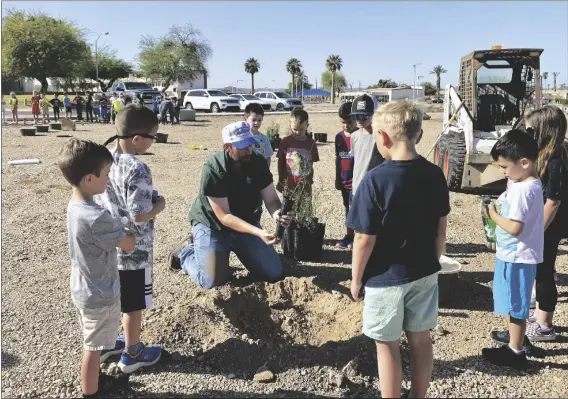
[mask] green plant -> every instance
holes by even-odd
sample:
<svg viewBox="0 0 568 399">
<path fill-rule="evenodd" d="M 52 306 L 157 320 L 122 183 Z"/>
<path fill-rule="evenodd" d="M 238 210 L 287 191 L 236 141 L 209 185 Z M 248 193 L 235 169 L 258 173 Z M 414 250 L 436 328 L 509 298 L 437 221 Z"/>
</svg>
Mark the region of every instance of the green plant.
<svg viewBox="0 0 568 399">
<path fill-rule="evenodd" d="M 273 120 L 270 125 L 266 128 L 265 132 L 266 136 L 270 139 L 274 138 L 278 133 L 279 135 L 280 125 L 281 124 L 275 123 Z"/>
<path fill-rule="evenodd" d="M 307 227 L 312 225 L 314 214 L 312 188 L 312 182 L 313 170 L 312 166 L 306 157 L 294 151 L 290 156 L 295 166 L 295 172 L 298 178 L 294 187 L 290 187 L 287 179 L 283 192 L 283 196 L 289 200 L 293 201 L 293 205 L 292 210 L 295 216 L 295 221 L 298 226 L 303 226 Z"/>
</svg>

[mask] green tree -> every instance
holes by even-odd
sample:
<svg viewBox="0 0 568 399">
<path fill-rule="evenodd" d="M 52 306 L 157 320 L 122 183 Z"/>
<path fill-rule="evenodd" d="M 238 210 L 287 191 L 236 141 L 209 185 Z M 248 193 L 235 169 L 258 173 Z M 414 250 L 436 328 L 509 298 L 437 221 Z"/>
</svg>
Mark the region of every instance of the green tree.
<svg viewBox="0 0 568 399">
<path fill-rule="evenodd" d="M 98 61 L 98 84 L 103 92 L 107 91 L 116 80 L 127 77 L 134 71 L 132 65 L 125 61 L 116 57 L 115 52 L 107 48 L 99 48 L 97 57 Z M 73 73 L 74 77 L 79 83 L 79 88 L 85 85 L 81 82 L 86 78 L 96 81 L 97 76 L 96 69 L 96 60 L 94 54 L 83 61 Z"/>
<path fill-rule="evenodd" d="M 437 93 L 437 89 L 435 85 L 433 83 L 429 82 L 422 82 L 421 85 L 424 89 L 424 94 L 428 96 L 431 96 L 436 94 Z"/>
<path fill-rule="evenodd" d="M 441 74 L 448 72 L 446 71 L 448 70 L 444 69 L 442 65 L 437 65 L 433 67 L 432 71 L 430 71 L 430 74 L 435 74 L 436 76 L 437 97 L 438 99 L 440 95 L 441 79 Z"/>
<path fill-rule="evenodd" d="M 329 70 L 322 73 L 321 75 L 322 89 L 332 92 L 332 82 L 333 80 L 334 92 L 338 92 L 341 88 L 347 87 L 347 81 L 345 77 L 342 73 L 336 72 L 333 78 L 331 73 Z"/>
<path fill-rule="evenodd" d="M 544 87 L 542 88 L 546 88 L 548 76 L 550 74 L 547 72 L 543 72 L 542 77 L 544 81 Z"/>
<path fill-rule="evenodd" d="M 306 76 L 304 72 L 305 71 L 301 70 L 295 75 L 295 79 L 294 83 L 296 88 L 296 92 L 303 89 L 308 90 L 312 88 L 312 86 L 307 75 Z M 287 90 L 291 95 L 295 95 L 295 92 L 292 91 L 292 83 L 288 83 L 288 90 Z"/>
<path fill-rule="evenodd" d="M 46 92 L 48 85 L 47 77 L 66 77 L 75 70 L 77 66 L 90 56 L 90 50 L 84 39 L 84 33 L 72 23 L 63 20 L 50 17 L 42 13 L 29 13 L 17 10 L 8 10 L 2 22 L 2 74 L 37 79 L 41 84 L 41 90 Z"/>
<path fill-rule="evenodd" d="M 326 68 L 331 74 L 331 89 L 332 104 L 335 104 L 335 88 L 334 81 L 336 73 L 341 70 L 343 61 L 339 55 L 331 54 L 326 61 Z"/>
<path fill-rule="evenodd" d="M 553 89 L 556 93 L 557 87 L 557 76 L 561 73 L 559 72 L 552 72 L 553 78 Z"/>
<path fill-rule="evenodd" d="M 301 71 L 302 67 L 302 65 L 299 59 L 295 58 L 292 58 L 287 61 L 286 68 L 287 72 L 291 75 L 292 79 L 291 78 L 292 86 L 292 92 L 294 92 L 294 88 L 295 76 Z"/>
<path fill-rule="evenodd" d="M 244 65 L 245 69 L 245 72 L 251 75 L 251 94 L 254 94 L 254 74 L 258 73 L 260 68 L 260 65 L 257 59 L 253 58 L 248 58 L 245 63 Z"/>
<path fill-rule="evenodd" d="M 175 81 L 191 81 L 207 73 L 206 63 L 213 53 L 208 41 L 198 29 L 194 28 L 191 24 L 181 26 L 173 26 L 165 36 L 157 38 L 144 35 L 140 41 L 140 52 L 138 56 L 141 70 L 145 76 L 155 80 L 159 79 L 164 81 L 165 88 Z"/>
<path fill-rule="evenodd" d="M 397 83 L 393 81 L 389 78 L 390 79 L 380 79 L 377 83 L 376 85 L 372 85 L 368 87 L 368 89 L 379 88 L 394 88 L 398 87 Z"/>
</svg>

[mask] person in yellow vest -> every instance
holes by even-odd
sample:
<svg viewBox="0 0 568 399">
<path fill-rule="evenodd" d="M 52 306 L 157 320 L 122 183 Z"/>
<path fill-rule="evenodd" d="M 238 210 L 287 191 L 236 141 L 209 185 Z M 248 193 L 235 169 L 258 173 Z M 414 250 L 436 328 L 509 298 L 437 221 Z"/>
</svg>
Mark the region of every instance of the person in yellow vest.
<svg viewBox="0 0 568 399">
<path fill-rule="evenodd" d="M 40 93 L 40 99 L 39 104 L 42 111 L 43 118 L 43 122 L 44 124 L 46 120 L 48 122 L 50 121 L 49 114 L 49 108 L 53 106 L 50 101 L 46 98 L 44 93 Z"/>
<path fill-rule="evenodd" d="M 116 115 L 125 105 L 124 93 L 120 93 L 119 97 L 113 103 L 113 124 L 115 121 Z"/>
</svg>

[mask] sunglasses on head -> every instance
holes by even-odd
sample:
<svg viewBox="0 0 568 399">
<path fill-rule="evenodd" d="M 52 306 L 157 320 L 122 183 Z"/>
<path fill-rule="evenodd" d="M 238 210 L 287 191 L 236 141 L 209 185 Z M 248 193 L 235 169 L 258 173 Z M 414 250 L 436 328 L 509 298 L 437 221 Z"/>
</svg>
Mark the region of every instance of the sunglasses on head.
<svg viewBox="0 0 568 399">
<path fill-rule="evenodd" d="M 368 115 L 356 114 L 352 116 L 354 121 L 366 121 L 372 118 L 370 117 L 372 116 Z"/>
</svg>

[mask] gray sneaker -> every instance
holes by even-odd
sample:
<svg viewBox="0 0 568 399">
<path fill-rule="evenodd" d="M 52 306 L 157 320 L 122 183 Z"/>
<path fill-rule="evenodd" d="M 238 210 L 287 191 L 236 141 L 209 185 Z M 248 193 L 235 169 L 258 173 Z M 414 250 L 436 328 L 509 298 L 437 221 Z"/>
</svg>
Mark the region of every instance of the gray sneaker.
<svg viewBox="0 0 568 399">
<path fill-rule="evenodd" d="M 168 258 L 168 264 L 170 269 L 174 271 L 178 271 L 182 269 L 181 264 L 180 255 L 182 250 L 187 246 L 193 244 L 193 238 L 191 234 L 183 240 L 169 253 Z"/>
<path fill-rule="evenodd" d="M 548 329 L 543 329 L 536 321 L 535 323 L 527 323 L 526 334 L 529 340 L 532 342 L 555 341 L 557 337 L 556 331 L 553 326 Z"/>
</svg>

